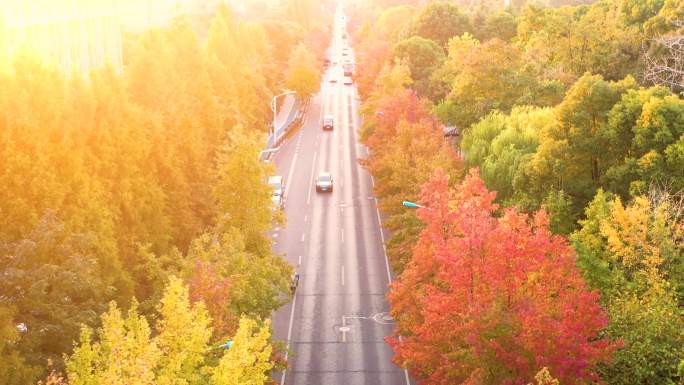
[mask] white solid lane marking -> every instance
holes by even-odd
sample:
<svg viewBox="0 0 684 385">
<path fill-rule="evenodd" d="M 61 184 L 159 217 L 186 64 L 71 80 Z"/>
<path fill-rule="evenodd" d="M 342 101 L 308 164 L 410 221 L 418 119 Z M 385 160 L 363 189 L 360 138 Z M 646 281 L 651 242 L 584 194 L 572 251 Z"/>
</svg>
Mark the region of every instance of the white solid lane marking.
<svg viewBox="0 0 684 385">
<path fill-rule="evenodd" d="M 303 233 L 301 237 L 301 242 L 304 242 L 305 241 L 306 233 Z"/>
<path fill-rule="evenodd" d="M 284 355 L 285 362 L 287 362 L 288 354 L 290 347 L 292 333 L 294 316 L 296 304 L 297 297 L 295 292 L 292 305 L 289 323 L 287 338 L 287 342 L 285 352 L 285 357 Z M 284 385 L 286 376 L 287 368 L 285 368 L 281 380 L 281 385 Z"/>
<path fill-rule="evenodd" d="M 382 228 L 382 223 L 380 214 L 379 209 L 377 203 L 377 198 L 374 199 L 380 234 L 382 242 L 383 252 L 385 260 L 386 269 L 388 280 L 388 284 L 392 284 L 392 278 L 390 270 L 389 264 L 385 242 L 384 234 Z M 409 375 L 407 369 L 403 369 L 406 385 L 411 385 Z M 402 337 L 399 335 L 399 341 L 402 342 Z M 372 175 L 371 178 L 372 181 Z"/>
<path fill-rule="evenodd" d="M 341 267 L 341 282 L 342 286 L 345 286 L 345 269 L 343 264 Z"/>
<path fill-rule="evenodd" d="M 345 237 L 344 236 L 344 229 L 341 229 L 341 243 L 344 244 Z"/>
<path fill-rule="evenodd" d="M 300 254 L 298 257 L 298 265 L 301 265 L 302 257 Z"/>
</svg>

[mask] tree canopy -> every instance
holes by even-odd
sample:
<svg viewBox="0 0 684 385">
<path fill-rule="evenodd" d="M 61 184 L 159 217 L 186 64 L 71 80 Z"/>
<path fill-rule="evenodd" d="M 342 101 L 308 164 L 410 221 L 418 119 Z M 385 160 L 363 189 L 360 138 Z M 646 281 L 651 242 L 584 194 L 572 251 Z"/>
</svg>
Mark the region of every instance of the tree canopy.
<svg viewBox="0 0 684 385">
<path fill-rule="evenodd" d="M 250 20 L 221 5 L 207 22 L 178 18 L 163 26 L 123 37 L 124 72 L 104 67 L 85 76 L 63 74 L 28 54 L 19 56 L 0 73 L 0 267 L 0 335 L 0 383 L 27 384 L 43 378 L 50 360 L 56 373 L 64 369 L 63 355 L 70 356 L 82 326 L 95 331 L 102 322 L 102 332 L 84 332 L 81 348 L 71 362 L 88 362 L 92 376 L 107 376 L 114 370 L 118 383 L 198 383 L 195 367 L 204 365 L 195 346 L 172 347 L 162 331 L 145 325 L 166 310 L 157 308 L 172 275 L 190 282 L 193 301 L 205 301 L 204 315 L 222 318 L 204 332 L 212 340 L 235 334 L 241 315 L 264 319 L 289 296 L 288 283 L 292 268 L 279 256 L 273 254 L 266 232 L 283 218 L 271 211 L 270 188 L 265 184 L 271 169 L 258 161 L 272 115 L 267 101 L 286 84 L 286 59 L 274 54 L 284 47 L 319 53 L 310 33 L 324 34 L 320 25 L 286 29 L 288 34 L 272 34 L 276 12 Z M 134 350 L 116 358 L 127 368 L 110 366 L 104 361 L 114 347 Z M 131 335 L 131 346 L 122 347 L 104 339 Z M 150 358 L 145 366 L 134 359 L 136 354 Z M 320 23 L 326 22 L 321 8 L 313 1 L 313 10 L 321 12 Z M 179 316 L 189 304 L 177 303 Z M 188 336 L 188 343 L 199 341 L 200 336 Z M 20 323 L 28 328 L 24 333 L 15 329 Z M 168 369 L 151 369 L 157 362 Z M 283 24 L 298 22 L 280 17 Z M 165 330 L 190 321 L 186 318 Z"/>
<path fill-rule="evenodd" d="M 438 170 L 430 181 L 424 185 L 420 202 L 429 209 L 419 209 L 419 216 L 425 225 L 407 268 L 393 285 L 389 296 L 397 326 L 396 336 L 390 341 L 396 353 L 395 361 L 410 370 L 419 380 L 435 384 L 474 383 L 520 383 L 534 376 L 540 366 L 547 367 L 562 383 L 579 384 L 597 379 L 596 365 L 608 362 L 616 345 L 599 333 L 607 324 L 607 318 L 599 306 L 599 294 L 587 288 L 575 263 L 574 250 L 561 238 L 550 233 L 547 215 L 541 211 L 530 216 L 506 209 L 501 217 L 495 217 L 494 193 L 487 190 L 476 171 L 472 171 L 457 188 L 449 191 L 447 175 Z"/>
</svg>

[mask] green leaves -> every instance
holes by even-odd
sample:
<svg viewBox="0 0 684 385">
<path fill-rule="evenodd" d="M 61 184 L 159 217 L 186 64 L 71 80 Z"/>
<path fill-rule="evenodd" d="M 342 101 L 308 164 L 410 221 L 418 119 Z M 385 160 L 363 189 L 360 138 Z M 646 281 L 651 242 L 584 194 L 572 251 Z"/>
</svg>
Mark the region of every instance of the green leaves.
<svg viewBox="0 0 684 385">
<path fill-rule="evenodd" d="M 222 304 L 224 306 L 230 306 L 231 313 L 236 316 L 244 314 L 254 317 L 266 318 L 289 297 L 289 281 L 293 269 L 280 256 L 275 256 L 270 253 L 260 254 L 247 250 L 241 233 L 235 228 L 224 228 L 221 234 L 206 234 L 193 241 L 189 255 L 191 259 L 204 263 L 210 263 L 216 271 L 216 279 L 229 279 L 231 287 L 230 303 Z"/>
<path fill-rule="evenodd" d="M 684 248 L 679 201 L 663 193 L 653 193 L 651 202 L 644 197 L 637 197 L 628 205 L 624 206 L 619 198 L 611 199 L 601 189 L 586 210 L 587 219 L 580 221 L 582 228 L 571 236 L 578 252 L 578 263 L 583 269 L 588 283 L 601 291 L 603 301 L 610 317 L 607 333 L 623 342 L 623 348 L 617 351 L 612 363 L 602 368 L 603 377 L 613 384 L 650 383 L 675 383 L 677 367 L 684 351 L 681 346 L 684 339 L 684 318 L 681 311 L 682 297 L 682 269 L 684 265 Z"/>
<path fill-rule="evenodd" d="M 218 152 L 216 170 L 216 182 L 213 187 L 213 195 L 217 203 L 218 213 L 217 217 L 219 227 L 235 227 L 243 234 L 247 249 L 253 252 L 262 253 L 270 252 L 270 244 L 265 234 L 271 227 L 274 216 L 272 209 L 271 190 L 266 182 L 271 172 L 271 167 L 259 161 L 259 155 L 263 141 L 262 136 L 241 126 L 236 126 Z"/>
<path fill-rule="evenodd" d="M 438 44 L 431 40 L 418 36 L 413 36 L 399 42 L 394 46 L 393 50 L 395 58 L 406 60 L 416 89 L 419 93 L 424 95 L 428 90 L 428 84 L 431 73 L 440 65 L 444 59 L 444 54 L 443 50 Z"/>
<path fill-rule="evenodd" d="M 454 36 L 459 36 L 466 32 L 470 31 L 471 27 L 468 17 L 459 10 L 458 7 L 447 1 L 433 1 L 423 8 L 421 12 L 416 16 L 411 27 L 409 29 L 409 36 L 414 35 L 433 40 L 442 47 L 446 47 L 448 40 Z"/>
<path fill-rule="evenodd" d="M 444 70 L 451 73 L 450 90 L 446 100 L 442 102 L 439 110 L 442 120 L 460 127 L 466 128 L 494 110 L 508 112 L 515 104 L 529 104 L 542 105 L 546 100 L 535 97 L 542 87 L 531 71 L 523 64 L 523 52 L 517 47 L 496 38 L 481 44 L 469 35 L 452 38 L 449 44 L 449 56 L 444 65 Z"/>
</svg>

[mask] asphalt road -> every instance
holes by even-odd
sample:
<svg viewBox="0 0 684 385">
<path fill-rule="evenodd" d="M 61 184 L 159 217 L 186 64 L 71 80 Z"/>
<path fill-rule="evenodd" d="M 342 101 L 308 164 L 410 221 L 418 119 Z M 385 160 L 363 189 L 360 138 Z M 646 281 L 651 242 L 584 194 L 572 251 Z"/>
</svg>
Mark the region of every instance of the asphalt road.
<svg viewBox="0 0 684 385">
<path fill-rule="evenodd" d="M 309 111 L 300 130 L 284 144 L 274 158 L 277 173 L 285 178 L 285 209 L 287 224 L 273 234 L 275 251 L 284 255 L 300 274 L 301 280 L 293 301 L 277 311 L 273 319 L 275 339 L 287 342 L 291 352 L 288 358 L 290 364 L 285 373 L 276 373 L 275 378 L 282 385 L 397 385 L 409 383 L 407 374 L 391 362 L 393 353 L 384 338 L 392 332 L 393 322 L 389 316 L 385 296 L 391 276 L 384 249 L 379 215 L 372 192 L 372 178 L 357 160 L 366 156 L 366 148 L 358 142 L 359 104 L 355 86 L 343 84 L 341 65 L 344 59 L 342 55 L 344 20 L 340 9 L 336 17 L 336 29 L 330 52 L 337 66 L 332 66 L 324 78 L 321 91 L 312 101 Z M 330 193 L 316 193 L 314 183 L 319 172 L 330 172 L 334 180 L 334 191 Z M 335 127 L 333 131 L 322 131 L 322 116 L 326 114 L 334 115 Z M 329 76 L 338 78 L 335 84 L 329 82 Z"/>
</svg>

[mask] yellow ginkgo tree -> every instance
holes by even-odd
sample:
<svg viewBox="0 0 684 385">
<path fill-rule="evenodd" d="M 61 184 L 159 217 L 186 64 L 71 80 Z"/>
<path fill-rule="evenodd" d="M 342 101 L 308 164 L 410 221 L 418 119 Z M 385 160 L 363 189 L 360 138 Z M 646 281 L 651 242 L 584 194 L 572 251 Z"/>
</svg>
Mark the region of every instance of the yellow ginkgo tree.
<svg viewBox="0 0 684 385">
<path fill-rule="evenodd" d="M 601 291 L 602 301 L 607 309 L 610 319 L 607 333 L 622 342 L 622 348 L 615 352 L 612 363 L 602 369 L 604 378 L 609 378 L 611 384 L 646 383 L 673 383 L 677 377 L 677 367 L 684 354 L 684 317 L 681 311 L 682 295 L 682 272 L 684 268 L 684 238 L 681 201 L 677 198 L 662 192 L 637 197 L 625 206 L 619 198 L 612 198 L 600 190 L 586 210 L 587 219 L 580 222 L 583 227 L 572 236 L 578 253 L 578 261 L 585 271 L 585 277 L 590 284 Z"/>
<path fill-rule="evenodd" d="M 271 360 L 272 346 L 269 341 L 270 337 L 270 321 L 266 321 L 261 324 L 255 320 L 243 317 L 240 321 L 238 330 L 232 341 L 232 345 L 221 359 L 212 376 L 212 385 L 263 385 L 270 379 L 269 374 L 274 365 Z"/>
<path fill-rule="evenodd" d="M 66 375 L 69 385 L 198 385 L 202 384 L 231 385 L 258 385 L 266 383 L 273 368 L 270 321 L 261 322 L 244 316 L 240 319 L 239 327 L 230 344 L 216 347 L 212 342 L 212 320 L 202 302 L 191 302 L 188 288 L 181 279 L 171 276 L 157 308 L 158 319 L 153 328 L 149 326 L 147 319 L 139 313 L 135 301 L 125 317 L 115 303 L 111 303 L 109 311 L 101 316 L 102 326 L 95 334 L 88 327 L 82 330 L 80 342 L 66 362 Z M 217 361 L 216 351 L 229 347 Z"/>
</svg>

